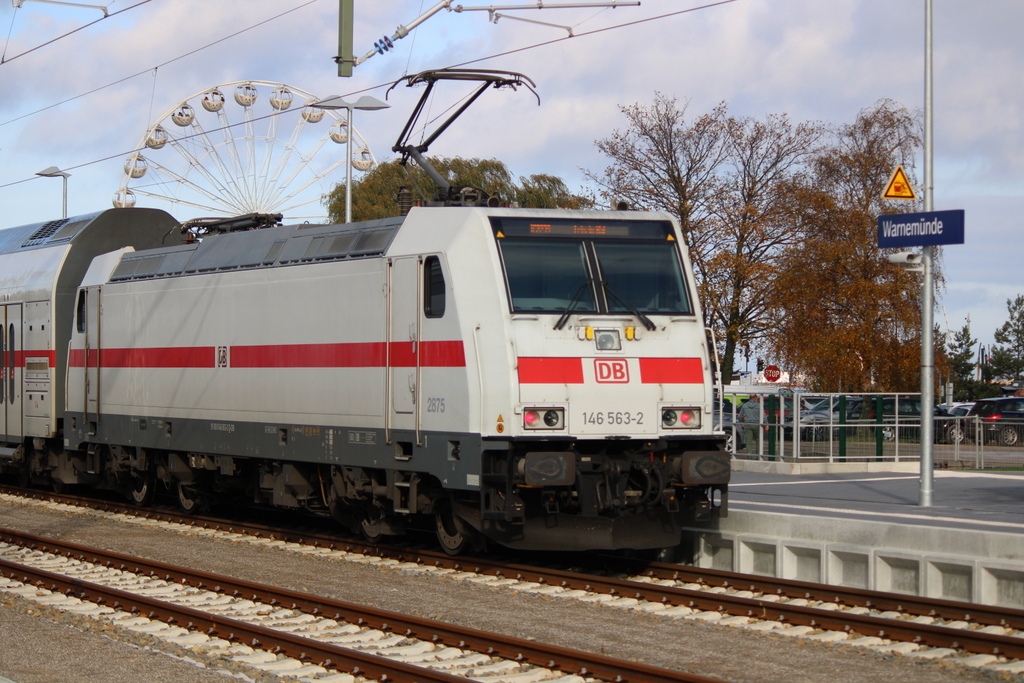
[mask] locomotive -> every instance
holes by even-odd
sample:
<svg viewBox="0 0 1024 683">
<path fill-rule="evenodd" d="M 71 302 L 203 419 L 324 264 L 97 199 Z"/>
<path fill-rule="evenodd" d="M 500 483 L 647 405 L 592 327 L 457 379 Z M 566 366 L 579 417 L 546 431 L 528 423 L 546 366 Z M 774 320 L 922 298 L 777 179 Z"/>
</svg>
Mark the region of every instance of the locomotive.
<svg viewBox="0 0 1024 683">
<path fill-rule="evenodd" d="M 441 545 L 453 553 L 482 537 L 517 548 L 651 548 L 675 545 L 688 518 L 722 514 L 730 471 L 721 433 L 711 425 L 711 362 L 688 260 L 675 223 L 668 215 L 619 211 L 572 211 L 471 207 L 416 207 L 403 217 L 354 224 L 277 226 L 207 235 L 202 241 L 161 246 L 178 222 L 155 209 L 119 209 L 0 231 L 2 408 L 0 412 L 0 468 L 39 483 L 112 488 L 145 505 L 159 485 L 176 491 L 183 509 L 195 510 L 234 493 L 248 501 L 328 513 L 371 537 L 400 533 L 419 516 L 432 515 Z"/>
<path fill-rule="evenodd" d="M 173 492 L 185 511 L 201 511 L 213 502 L 270 505 L 328 515 L 372 539 L 431 524 L 443 549 L 453 554 L 489 542 L 520 549 L 655 549 L 678 545 L 685 524 L 726 514 L 730 468 L 724 433 L 712 423 L 712 362 L 689 259 L 677 224 L 668 213 L 502 208 L 477 191 L 447 187 L 436 177 L 446 200 L 387 219 L 332 225 L 281 225 L 279 215 L 242 217 L 203 225 L 201 239 L 172 238 L 189 228 L 157 209 L 122 208 L 0 231 L 0 471 L 37 484 L 113 489 L 139 505 L 149 504 L 158 488 Z M 401 148 L 423 165 L 425 145 Z"/>
</svg>

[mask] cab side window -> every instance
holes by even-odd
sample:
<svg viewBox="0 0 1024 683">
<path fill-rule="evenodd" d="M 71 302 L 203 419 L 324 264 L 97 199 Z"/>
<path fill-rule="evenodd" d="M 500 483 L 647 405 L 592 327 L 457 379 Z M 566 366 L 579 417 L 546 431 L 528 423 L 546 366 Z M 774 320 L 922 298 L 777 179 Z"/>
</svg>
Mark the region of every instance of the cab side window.
<svg viewBox="0 0 1024 683">
<path fill-rule="evenodd" d="M 85 290 L 81 290 L 79 293 L 77 308 L 76 321 L 77 331 L 80 333 L 85 333 L 86 329 L 86 303 L 87 299 Z"/>
<path fill-rule="evenodd" d="M 446 303 L 446 285 L 439 258 L 435 256 L 428 256 L 424 263 L 424 315 L 429 318 L 439 318 L 444 315 Z"/>
</svg>

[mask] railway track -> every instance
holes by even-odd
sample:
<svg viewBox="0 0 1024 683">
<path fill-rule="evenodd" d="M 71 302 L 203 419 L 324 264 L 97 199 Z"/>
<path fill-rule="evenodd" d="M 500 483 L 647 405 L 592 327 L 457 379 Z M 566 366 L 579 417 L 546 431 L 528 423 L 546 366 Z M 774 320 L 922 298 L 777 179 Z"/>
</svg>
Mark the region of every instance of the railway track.
<svg viewBox="0 0 1024 683">
<path fill-rule="evenodd" d="M 1020 610 L 922 598 L 656 563 L 642 564 L 609 557 L 601 560 L 614 576 L 601 576 L 576 570 L 529 566 L 479 558 L 453 558 L 439 552 L 371 544 L 308 531 L 288 530 L 215 519 L 185 517 L 190 523 L 225 534 L 242 533 L 282 543 L 293 543 L 335 552 L 357 553 L 397 565 L 412 563 L 444 570 L 450 576 L 481 576 L 481 583 L 530 589 L 555 595 L 634 608 L 675 618 L 696 619 L 829 641 L 848 642 L 893 652 L 919 651 L 918 656 L 946 656 L 963 659 L 965 652 L 1011 671 L 1024 670 L 1024 611 Z M 103 503 L 104 508 L 180 523 L 181 515 Z"/>
<path fill-rule="evenodd" d="M 236 660 L 269 671 L 291 671 L 291 675 L 330 676 L 331 668 L 377 680 L 448 682 L 491 676 L 557 683 L 581 683 L 589 681 L 670 683 L 675 682 L 711 683 L 709 678 L 477 630 L 167 564 L 9 530 L 0 530 L 0 576 L 8 580 L 1 588 L 60 607 L 65 597 L 95 603 L 95 608 L 76 609 L 156 636 L 168 629 L 177 643 L 232 651 Z"/>
</svg>

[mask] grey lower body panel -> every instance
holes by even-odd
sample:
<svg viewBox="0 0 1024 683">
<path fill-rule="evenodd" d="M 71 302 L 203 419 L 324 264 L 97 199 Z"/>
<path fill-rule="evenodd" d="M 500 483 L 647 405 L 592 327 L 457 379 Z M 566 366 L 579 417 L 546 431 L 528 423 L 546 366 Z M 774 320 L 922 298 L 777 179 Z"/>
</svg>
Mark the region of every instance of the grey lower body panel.
<svg viewBox="0 0 1024 683">
<path fill-rule="evenodd" d="M 65 443 L 67 448 L 78 451 L 88 444 L 116 445 L 181 453 L 198 453 L 210 455 L 368 468 L 391 469 L 428 473 L 437 477 L 446 488 L 460 490 L 477 490 L 479 478 L 479 458 L 472 458 L 483 449 L 481 437 L 474 434 L 422 432 L 420 443 L 416 442 L 415 433 L 393 430 L 387 443 L 383 429 L 286 423 L 266 423 L 230 421 L 174 419 L 103 414 L 98 421 L 86 421 L 81 414 L 67 413 L 65 417 Z"/>
</svg>

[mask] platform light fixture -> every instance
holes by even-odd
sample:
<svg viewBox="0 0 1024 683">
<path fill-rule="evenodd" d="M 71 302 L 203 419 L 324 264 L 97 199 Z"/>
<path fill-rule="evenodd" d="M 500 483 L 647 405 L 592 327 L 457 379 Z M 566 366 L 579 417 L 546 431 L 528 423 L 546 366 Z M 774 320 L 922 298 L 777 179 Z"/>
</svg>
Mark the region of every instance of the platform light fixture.
<svg viewBox="0 0 1024 683">
<path fill-rule="evenodd" d="M 349 102 L 341 96 L 331 96 L 312 103 L 314 107 L 329 110 L 339 110 L 343 109 L 347 111 L 346 170 L 345 223 L 351 223 L 351 182 L 353 131 L 353 109 L 372 111 L 390 108 L 388 104 L 368 95 L 364 95 L 354 102 Z"/>
<path fill-rule="evenodd" d="M 70 174 L 54 166 L 52 166 L 36 173 L 37 176 L 46 177 L 61 177 L 63 180 L 63 197 L 62 208 L 63 206 L 62 218 L 67 218 L 67 178 L 70 177 Z"/>
</svg>

